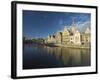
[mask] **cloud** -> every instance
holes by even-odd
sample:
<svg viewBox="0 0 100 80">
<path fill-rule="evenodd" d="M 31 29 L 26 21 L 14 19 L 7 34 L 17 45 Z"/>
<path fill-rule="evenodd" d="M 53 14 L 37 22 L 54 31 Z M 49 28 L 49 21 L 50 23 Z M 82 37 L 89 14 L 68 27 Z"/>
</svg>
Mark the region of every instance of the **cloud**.
<svg viewBox="0 0 100 80">
<path fill-rule="evenodd" d="M 91 25 L 90 21 L 85 21 L 87 22 L 78 22 L 78 26 L 77 26 L 80 32 L 84 32 L 88 26 L 90 29 Z"/>
</svg>

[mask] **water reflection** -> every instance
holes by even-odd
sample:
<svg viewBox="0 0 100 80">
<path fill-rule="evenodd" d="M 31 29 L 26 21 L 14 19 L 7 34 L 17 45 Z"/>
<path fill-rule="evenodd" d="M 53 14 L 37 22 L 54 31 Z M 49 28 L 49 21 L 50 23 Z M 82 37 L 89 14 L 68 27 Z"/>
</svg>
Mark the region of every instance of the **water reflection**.
<svg viewBox="0 0 100 80">
<path fill-rule="evenodd" d="M 70 48 L 58 47 L 51 47 L 45 46 L 34 44 L 26 44 L 25 46 L 24 44 L 23 63 L 23 69 L 31 69 L 42 68 L 46 68 L 61 67 L 68 67 L 83 66 L 90 66 L 90 55 L 91 57 L 90 53 L 90 49 L 74 49 Z"/>
</svg>

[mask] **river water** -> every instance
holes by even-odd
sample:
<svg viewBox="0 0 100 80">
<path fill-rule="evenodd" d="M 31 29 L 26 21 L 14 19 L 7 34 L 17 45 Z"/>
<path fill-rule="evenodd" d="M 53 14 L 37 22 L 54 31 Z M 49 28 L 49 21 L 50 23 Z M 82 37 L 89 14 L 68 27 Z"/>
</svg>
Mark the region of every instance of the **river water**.
<svg viewBox="0 0 100 80">
<path fill-rule="evenodd" d="M 57 47 L 52 47 L 40 45 L 34 44 L 24 44 L 23 51 L 23 69 L 35 69 L 48 68 L 52 68 L 67 67 L 75 67 L 84 66 L 82 67 L 86 66 L 90 66 L 91 64 L 91 53 L 90 51 L 92 50 L 88 49 L 75 49 L 71 48 Z"/>
</svg>

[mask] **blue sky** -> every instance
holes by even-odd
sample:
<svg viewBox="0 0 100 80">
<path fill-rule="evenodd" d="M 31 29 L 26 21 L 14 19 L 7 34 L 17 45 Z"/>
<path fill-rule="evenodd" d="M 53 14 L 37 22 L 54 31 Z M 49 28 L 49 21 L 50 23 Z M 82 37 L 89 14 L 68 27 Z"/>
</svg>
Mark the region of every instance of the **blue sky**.
<svg viewBox="0 0 100 80">
<path fill-rule="evenodd" d="M 23 36 L 30 38 L 43 38 L 41 37 L 46 38 L 50 33 L 51 35 L 56 33 L 57 31 L 61 31 L 65 28 L 63 27 L 66 26 L 70 27 L 73 21 L 73 18 L 75 18 L 75 23 L 76 23 L 80 26 L 78 26 L 81 30 L 85 27 L 84 24 L 86 25 L 86 23 L 90 23 L 91 15 L 92 14 L 86 13 L 79 13 L 63 12 L 53 12 L 41 11 L 37 11 L 23 10 Z"/>
</svg>

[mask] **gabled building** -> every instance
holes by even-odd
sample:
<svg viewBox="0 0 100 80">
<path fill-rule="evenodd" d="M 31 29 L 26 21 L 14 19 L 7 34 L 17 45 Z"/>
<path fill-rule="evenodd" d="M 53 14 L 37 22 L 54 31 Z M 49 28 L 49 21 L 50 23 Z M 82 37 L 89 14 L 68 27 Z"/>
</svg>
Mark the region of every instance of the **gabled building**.
<svg viewBox="0 0 100 80">
<path fill-rule="evenodd" d="M 79 33 L 81 32 L 77 29 L 77 25 L 76 25 L 73 23 L 71 27 L 72 28 L 67 28 L 67 26 L 64 27 L 64 31 L 60 32 L 57 32 L 56 35 L 54 35 L 50 36 L 52 35 L 48 36 L 47 42 L 50 43 L 60 44 L 67 45 L 90 45 L 91 43 L 91 31 L 89 27 L 87 27 L 84 33 Z"/>
<path fill-rule="evenodd" d="M 57 32 L 56 37 L 55 35 L 56 41 L 56 43 L 61 44 L 62 44 L 62 32 Z"/>
<path fill-rule="evenodd" d="M 47 41 L 47 43 L 56 43 L 56 40 L 55 35 L 49 35 Z"/>
<path fill-rule="evenodd" d="M 86 45 L 90 45 L 91 43 L 91 31 L 89 27 L 87 27 L 85 31 L 82 35 L 82 41 L 81 39 L 82 43 L 82 44 Z"/>
<path fill-rule="evenodd" d="M 62 44 L 69 44 L 70 40 L 70 35 L 69 31 L 65 25 L 64 31 L 62 33 Z"/>
</svg>

